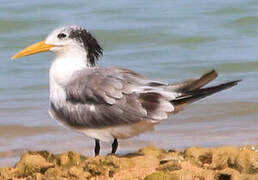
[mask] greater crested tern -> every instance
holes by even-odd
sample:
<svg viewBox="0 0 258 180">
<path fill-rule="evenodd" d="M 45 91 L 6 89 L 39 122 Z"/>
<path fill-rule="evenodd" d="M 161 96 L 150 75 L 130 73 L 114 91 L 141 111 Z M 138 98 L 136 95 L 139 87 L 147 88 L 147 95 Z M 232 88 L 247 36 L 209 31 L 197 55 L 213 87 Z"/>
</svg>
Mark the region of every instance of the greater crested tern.
<svg viewBox="0 0 258 180">
<path fill-rule="evenodd" d="M 158 81 L 148 79 L 132 70 L 118 67 L 98 67 L 95 62 L 102 56 L 103 50 L 99 43 L 92 35 L 92 34 L 82 27 L 76 26 L 66 26 L 55 30 L 43 41 L 34 44 L 29 46 L 12 57 L 13 59 L 41 52 L 52 51 L 57 55 L 49 69 L 50 95 L 50 114 L 52 118 L 73 129 L 81 132 L 90 137 L 95 139 L 95 155 L 99 155 L 100 147 L 100 141 L 113 141 L 111 153 L 115 153 L 118 147 L 118 143 L 117 139 L 123 139 L 132 137 L 149 130 L 153 129 L 153 126 L 163 120 L 168 118 L 169 114 L 175 113 L 182 109 L 187 105 L 207 96 L 236 85 L 239 81 L 232 81 L 210 87 L 203 87 L 216 78 L 217 74 L 214 70 L 204 75 L 199 78 L 187 80 L 179 83 L 169 84 Z"/>
</svg>

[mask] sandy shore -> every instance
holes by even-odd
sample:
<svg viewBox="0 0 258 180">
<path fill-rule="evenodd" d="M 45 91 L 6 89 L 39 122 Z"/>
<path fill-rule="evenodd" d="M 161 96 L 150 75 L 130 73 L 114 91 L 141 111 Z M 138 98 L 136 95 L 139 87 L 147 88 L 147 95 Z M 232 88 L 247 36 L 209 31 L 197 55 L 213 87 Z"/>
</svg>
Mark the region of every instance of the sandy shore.
<svg viewBox="0 0 258 180">
<path fill-rule="evenodd" d="M 45 151 L 39 151 L 27 152 L 22 155 L 20 160 L 14 167 L 0 168 L 0 179 L 25 180 L 41 180 L 45 179 L 52 180 L 65 180 L 69 179 L 76 180 L 90 179 L 92 180 L 97 179 L 101 180 L 110 179 L 129 180 L 133 179 L 156 180 L 162 179 L 163 180 L 215 180 L 258 180 L 258 145 L 250 145 L 252 146 L 230 147 L 222 147 L 210 148 L 192 147 L 179 152 L 172 150 L 168 150 L 158 149 L 154 147 L 146 147 L 133 153 L 120 156 L 111 155 L 94 157 L 86 157 L 75 152 L 67 152 L 60 154 L 55 154 Z"/>
</svg>

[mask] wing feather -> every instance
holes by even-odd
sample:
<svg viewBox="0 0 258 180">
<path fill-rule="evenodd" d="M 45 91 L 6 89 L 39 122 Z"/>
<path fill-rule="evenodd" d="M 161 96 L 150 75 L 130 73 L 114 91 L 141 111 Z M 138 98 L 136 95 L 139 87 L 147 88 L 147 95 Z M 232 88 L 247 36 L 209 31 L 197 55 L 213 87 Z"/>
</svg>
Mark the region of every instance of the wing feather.
<svg viewBox="0 0 258 180">
<path fill-rule="evenodd" d="M 183 106 L 222 90 L 236 85 L 239 81 L 235 81 L 208 88 L 202 88 L 217 77 L 217 73 L 213 71 L 205 74 L 199 78 L 185 81 L 180 83 L 172 84 L 166 84 L 161 82 L 148 80 L 139 74 L 127 69 L 112 67 L 114 68 L 96 68 L 86 69 L 75 72 L 69 82 L 65 87 L 65 92 L 66 98 L 64 104 L 59 104 L 51 101 L 51 109 L 58 118 L 59 119 L 70 126 L 77 128 L 95 128 L 112 127 L 122 125 L 134 125 L 141 122 L 148 123 L 157 123 L 164 119 L 166 119 L 170 113 L 174 113 L 182 109 Z"/>
<path fill-rule="evenodd" d="M 108 126 L 114 126 L 126 124 L 133 124 L 142 121 L 151 122 L 149 123 L 157 122 L 168 117 L 166 113 L 171 113 L 174 109 L 173 105 L 170 102 L 172 98 L 173 93 L 171 93 L 171 98 L 162 88 L 165 84 L 155 81 L 146 80 L 144 77 L 130 70 L 121 68 L 94 68 L 76 72 L 70 80 L 68 84 L 65 88 L 66 96 L 66 102 L 64 106 L 60 107 L 57 106 L 53 103 L 51 104 L 52 108 L 55 112 L 64 122 L 73 127 L 80 128 L 100 128 Z"/>
</svg>

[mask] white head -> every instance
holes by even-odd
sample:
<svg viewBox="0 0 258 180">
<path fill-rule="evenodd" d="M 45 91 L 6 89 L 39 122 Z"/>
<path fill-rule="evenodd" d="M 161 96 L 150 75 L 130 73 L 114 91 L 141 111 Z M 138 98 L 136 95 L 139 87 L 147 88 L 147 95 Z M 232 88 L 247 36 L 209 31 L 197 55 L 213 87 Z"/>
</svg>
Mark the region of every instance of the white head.
<svg viewBox="0 0 258 180">
<path fill-rule="evenodd" d="M 28 47 L 21 51 L 13 57 L 13 59 L 41 52 L 49 51 L 53 51 L 58 56 L 74 56 L 75 54 L 78 56 L 83 56 L 87 62 L 88 66 L 95 66 L 95 64 L 98 59 L 102 54 L 103 49 L 102 48 L 97 41 L 85 28 L 78 26 L 67 26 L 55 30 L 47 37 L 45 41 L 40 42 Z"/>
</svg>

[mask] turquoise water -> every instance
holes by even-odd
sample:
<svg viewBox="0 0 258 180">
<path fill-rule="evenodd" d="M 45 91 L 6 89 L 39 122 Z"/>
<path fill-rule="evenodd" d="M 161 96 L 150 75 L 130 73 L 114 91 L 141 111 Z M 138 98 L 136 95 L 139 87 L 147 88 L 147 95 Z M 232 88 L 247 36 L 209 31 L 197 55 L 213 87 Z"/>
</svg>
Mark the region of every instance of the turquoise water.
<svg viewBox="0 0 258 180">
<path fill-rule="evenodd" d="M 209 70 L 216 69 L 220 75 L 217 82 L 222 82 L 227 80 L 244 79 L 239 86 L 210 97 L 191 106 L 184 111 L 163 122 L 153 131 L 132 139 L 121 141 L 119 153 L 126 153 L 147 145 L 154 145 L 159 147 L 180 149 L 188 146 L 199 145 L 203 146 L 236 145 L 258 143 L 258 43 L 258 1 L 223 0 L 197 1 L 178 0 L 148 1 L 87 1 L 80 0 L 76 1 L 38 1 L 26 0 L 21 2 L 2 0 L 0 7 L 0 137 L 0 165 L 12 164 L 16 161 L 20 153 L 28 149 L 45 149 L 55 152 L 74 150 L 87 155 L 92 155 L 93 141 L 84 136 L 58 126 L 48 115 L 48 69 L 54 56 L 50 53 L 39 54 L 14 61 L 10 61 L 10 57 L 23 48 L 37 41 L 43 40 L 51 30 L 59 26 L 73 24 L 82 25 L 95 35 L 104 48 L 104 55 L 98 65 L 105 66 L 120 66 L 133 69 L 148 77 L 170 82 L 196 77 Z M 109 152 L 110 144 L 102 144 L 104 153 Z"/>
</svg>

